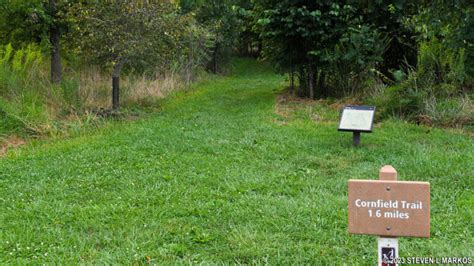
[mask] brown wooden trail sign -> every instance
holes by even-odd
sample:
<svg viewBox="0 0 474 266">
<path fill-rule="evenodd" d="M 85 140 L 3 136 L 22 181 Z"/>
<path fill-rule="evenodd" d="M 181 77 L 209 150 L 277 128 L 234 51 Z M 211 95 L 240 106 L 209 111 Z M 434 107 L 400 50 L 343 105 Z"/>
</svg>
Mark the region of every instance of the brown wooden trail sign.
<svg viewBox="0 0 474 266">
<path fill-rule="evenodd" d="M 430 237 L 430 184 L 427 182 L 418 182 L 396 181 L 396 171 L 390 166 L 384 166 L 380 172 L 380 180 L 357 180 L 351 179 L 348 183 L 348 215 L 349 233 L 356 234 L 364 234 L 395 237 L 397 236 L 420 237 Z"/>
</svg>

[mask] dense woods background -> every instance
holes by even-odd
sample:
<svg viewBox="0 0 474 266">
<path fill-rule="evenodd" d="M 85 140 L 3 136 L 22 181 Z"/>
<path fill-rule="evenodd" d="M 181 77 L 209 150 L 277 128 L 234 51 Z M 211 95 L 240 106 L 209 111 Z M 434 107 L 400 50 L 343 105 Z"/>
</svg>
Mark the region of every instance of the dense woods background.
<svg viewBox="0 0 474 266">
<path fill-rule="evenodd" d="M 100 122 L 102 117 L 141 110 L 146 107 L 155 106 L 159 99 L 205 76 L 205 72 L 227 74 L 232 56 L 249 56 L 273 62 L 277 70 L 288 77 L 288 87 L 292 94 L 313 99 L 324 98 L 349 98 L 363 103 L 376 105 L 380 118 L 394 116 L 429 125 L 472 127 L 474 122 L 473 91 L 474 56 L 473 8 L 468 1 L 332 1 L 238 0 L 118 1 L 0 0 L 0 135 L 17 134 L 50 135 Z"/>
</svg>

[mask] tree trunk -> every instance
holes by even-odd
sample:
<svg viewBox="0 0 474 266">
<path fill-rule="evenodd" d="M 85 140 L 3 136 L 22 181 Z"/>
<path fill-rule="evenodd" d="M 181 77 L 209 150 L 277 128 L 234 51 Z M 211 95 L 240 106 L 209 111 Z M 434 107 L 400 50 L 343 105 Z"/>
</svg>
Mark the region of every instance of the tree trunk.
<svg viewBox="0 0 474 266">
<path fill-rule="evenodd" d="M 190 41 L 189 44 L 188 60 L 187 67 L 185 67 L 186 75 L 186 84 L 192 83 L 190 82 L 193 80 L 194 80 L 193 70 L 194 66 L 194 42 L 192 41 Z M 190 37 L 189 35 L 190 40 L 192 40 L 193 40 L 192 35 L 192 33 L 190 33 Z"/>
<path fill-rule="evenodd" d="M 56 84 L 58 84 L 61 82 L 62 76 L 61 58 L 60 53 L 60 30 L 55 21 L 50 26 L 50 42 L 52 47 L 51 54 L 51 81 Z M 56 6 L 56 0 L 49 0 L 49 3 L 51 11 L 51 15 L 53 19 L 53 21 L 56 16 L 57 9 Z"/>
<path fill-rule="evenodd" d="M 326 75 L 325 71 L 321 70 L 319 76 L 318 84 L 318 88 L 320 89 L 322 97 L 325 98 L 329 96 L 329 93 L 327 91 L 326 85 L 325 83 Z"/>
<path fill-rule="evenodd" d="M 219 43 L 216 43 L 215 48 L 214 46 L 213 59 L 213 73 L 216 74 L 217 74 L 218 68 L 218 57 L 219 47 Z"/>
<path fill-rule="evenodd" d="M 289 76 L 290 74 L 290 91 L 291 95 L 294 95 L 295 88 L 294 87 L 294 71 L 293 66 L 291 66 Z"/>
<path fill-rule="evenodd" d="M 118 110 L 120 105 L 119 102 L 119 97 L 120 85 L 119 83 L 120 79 L 120 75 L 124 62 L 123 60 L 119 60 L 114 67 L 114 69 L 112 75 L 112 106 L 113 110 Z"/>
<path fill-rule="evenodd" d="M 262 53 L 263 47 L 263 43 L 261 39 L 259 39 L 258 42 L 257 52 L 257 56 L 258 56 Z"/>
<path fill-rule="evenodd" d="M 300 66 L 299 69 L 299 77 L 298 75 L 299 86 L 298 93 L 297 93 L 299 97 L 307 97 L 307 77 L 305 73 L 304 66 Z"/>
<path fill-rule="evenodd" d="M 314 72 L 312 64 L 310 64 L 312 63 L 308 64 L 308 77 L 309 93 L 309 97 L 310 99 L 314 99 Z"/>
</svg>

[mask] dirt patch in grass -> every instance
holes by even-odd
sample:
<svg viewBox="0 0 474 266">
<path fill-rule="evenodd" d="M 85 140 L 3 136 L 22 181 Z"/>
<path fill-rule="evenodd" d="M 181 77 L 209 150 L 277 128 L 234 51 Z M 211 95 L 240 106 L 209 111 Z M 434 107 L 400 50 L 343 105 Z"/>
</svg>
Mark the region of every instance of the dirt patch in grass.
<svg viewBox="0 0 474 266">
<path fill-rule="evenodd" d="M 343 99 L 335 101 L 334 99 L 320 99 L 316 100 L 303 98 L 293 95 L 288 91 L 284 91 L 283 93 L 277 96 L 275 108 L 275 112 L 283 121 L 278 121 L 278 123 L 283 124 L 287 123 L 290 120 L 300 118 L 308 118 L 313 121 L 318 123 L 325 122 L 333 122 L 338 120 L 340 110 L 346 105 L 361 105 L 359 101 L 352 99 Z"/>
<path fill-rule="evenodd" d="M 15 149 L 21 146 L 26 144 L 26 141 L 21 138 L 17 136 L 13 135 L 1 140 L 0 141 L 0 157 L 4 156 L 10 149 Z"/>
<path fill-rule="evenodd" d="M 344 106 L 349 105 L 362 105 L 364 104 L 360 101 L 356 99 L 348 98 L 343 98 L 345 99 L 341 99 L 329 105 L 332 109 L 339 110 L 341 110 Z"/>
<path fill-rule="evenodd" d="M 325 100 L 315 100 L 304 98 L 298 97 L 292 94 L 288 91 L 286 91 L 277 96 L 275 108 L 275 112 L 276 114 L 285 118 L 289 118 L 294 111 L 301 109 L 305 107 L 314 105 L 319 102 Z"/>
</svg>

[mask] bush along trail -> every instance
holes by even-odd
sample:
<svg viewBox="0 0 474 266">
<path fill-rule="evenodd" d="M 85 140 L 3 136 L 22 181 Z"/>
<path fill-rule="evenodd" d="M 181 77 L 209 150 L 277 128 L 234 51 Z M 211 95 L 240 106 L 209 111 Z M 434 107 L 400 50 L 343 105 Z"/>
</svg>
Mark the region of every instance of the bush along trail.
<svg viewBox="0 0 474 266">
<path fill-rule="evenodd" d="M 353 148 L 351 134 L 337 132 L 337 110 L 321 108 L 316 104 L 297 103 L 278 108 L 275 101 L 285 85 L 284 78 L 275 74 L 266 66 L 251 60 L 237 60 L 231 76 L 215 78 L 202 83 L 194 90 L 177 94 L 164 101 L 160 112 L 143 120 L 117 124 L 78 138 L 40 143 L 9 152 L 0 162 L 0 263 L 107 263 L 214 263 L 329 264 L 346 262 L 373 264 L 376 260 L 376 241 L 374 237 L 349 235 L 347 231 L 347 182 L 348 178 L 377 179 L 380 166 L 391 163 L 398 171 L 400 180 L 427 181 L 431 183 L 431 239 L 400 238 L 400 257 L 474 256 L 472 227 L 473 211 L 474 141 L 472 137 L 461 132 L 427 128 L 392 120 L 383 121 L 375 125 L 374 134 L 364 134 L 360 148 Z"/>
</svg>

